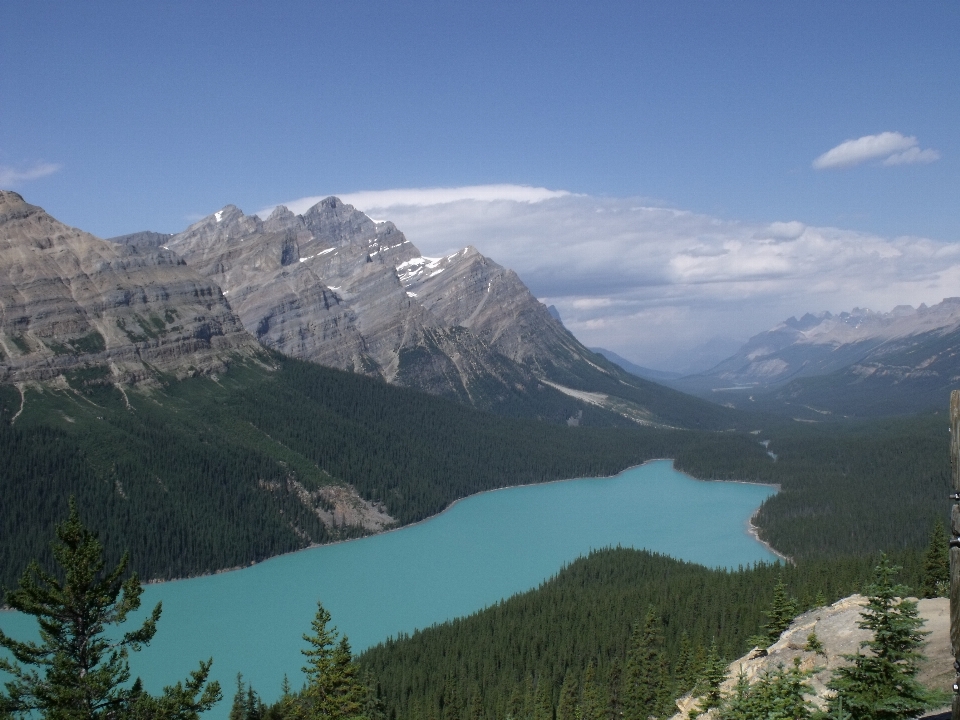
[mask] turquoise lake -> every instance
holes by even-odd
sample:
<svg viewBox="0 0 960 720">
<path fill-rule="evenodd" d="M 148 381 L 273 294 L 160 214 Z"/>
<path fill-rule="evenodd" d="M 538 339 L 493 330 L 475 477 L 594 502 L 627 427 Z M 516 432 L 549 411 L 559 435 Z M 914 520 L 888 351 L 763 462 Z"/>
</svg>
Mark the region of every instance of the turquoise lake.
<svg viewBox="0 0 960 720">
<path fill-rule="evenodd" d="M 295 689 L 302 684 L 302 634 L 308 631 L 319 599 L 331 613 L 336 627 L 348 636 L 355 652 L 392 636 L 465 615 L 536 586 L 591 549 L 615 546 L 643 548 L 714 567 L 733 567 L 777 558 L 748 534 L 748 519 L 774 488 L 752 484 L 698 481 L 674 470 L 665 459 L 630 469 L 612 478 L 574 480 L 500 490 L 466 498 L 431 520 L 389 533 L 278 557 L 248 568 L 206 577 L 149 585 L 142 596 L 145 609 L 163 600 L 163 614 L 151 646 L 132 656 L 132 668 L 153 692 L 186 677 L 201 659 L 214 657 L 213 676 L 220 680 L 226 698 L 206 717 L 227 717 L 238 670 L 268 702 L 275 700 L 285 673 Z M 16 613 L 1 612 L 0 626 L 7 634 L 24 639 L 35 635 L 35 622 Z"/>
</svg>

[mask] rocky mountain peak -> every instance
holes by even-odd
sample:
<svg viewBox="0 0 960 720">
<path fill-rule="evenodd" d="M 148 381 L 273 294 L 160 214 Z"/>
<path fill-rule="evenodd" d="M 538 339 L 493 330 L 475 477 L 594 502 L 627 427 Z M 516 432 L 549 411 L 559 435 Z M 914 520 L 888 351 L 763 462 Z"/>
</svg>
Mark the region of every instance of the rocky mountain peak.
<svg viewBox="0 0 960 720">
<path fill-rule="evenodd" d="M 6 222 L 10 216 L 41 209 L 26 203 L 22 196 L 17 193 L 12 191 L 0 190 L 0 222 Z"/>
<path fill-rule="evenodd" d="M 303 228 L 302 220 L 285 206 L 279 204 L 271 213 L 265 221 L 263 226 L 266 231 L 271 232 L 280 232 L 294 228 Z"/>
<path fill-rule="evenodd" d="M 150 367 L 180 375 L 224 366 L 231 351 L 259 352 L 223 298 L 218 287 L 189 268 L 183 260 L 165 249 L 110 243 L 59 222 L 39 207 L 27 204 L 17 193 L 0 193 L 0 382 L 52 379 L 71 368 L 95 366 L 109 368 L 108 375 L 121 380 L 138 380 L 154 375 Z"/>
</svg>

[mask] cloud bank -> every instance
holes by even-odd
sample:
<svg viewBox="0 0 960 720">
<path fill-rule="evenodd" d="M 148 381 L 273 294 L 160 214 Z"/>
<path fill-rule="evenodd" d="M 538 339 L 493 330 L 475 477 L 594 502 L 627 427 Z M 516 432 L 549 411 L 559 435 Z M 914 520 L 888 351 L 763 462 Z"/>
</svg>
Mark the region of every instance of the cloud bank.
<svg viewBox="0 0 960 720">
<path fill-rule="evenodd" d="M 795 219 L 762 224 L 725 221 L 706 215 L 660 206 L 639 198 L 600 198 L 556 191 L 525 195 L 532 188 L 493 187 L 486 194 L 472 187 L 433 196 L 417 189 L 340 196 L 373 217 L 392 220 L 425 255 L 449 254 L 469 244 L 497 262 L 516 271 L 543 303 L 556 305 L 567 327 L 586 345 L 606 347 L 642 365 L 677 370 L 694 349 L 710 340 L 742 340 L 791 316 L 826 310 L 837 312 L 858 306 L 885 311 L 901 304 L 934 303 L 957 293 L 960 282 L 960 246 L 918 237 L 888 238 L 858 231 L 809 226 Z"/>
<path fill-rule="evenodd" d="M 61 165 L 51 163 L 39 162 L 28 168 L 21 170 L 13 167 L 0 165 L 0 188 L 9 188 L 16 187 L 23 183 L 41 178 L 56 173 L 61 169 Z"/>
<path fill-rule="evenodd" d="M 831 149 L 814 160 L 811 166 L 815 169 L 835 169 L 852 167 L 876 159 L 884 158 L 883 165 L 896 165 L 934 162 L 941 157 L 936 150 L 928 149 L 920 150 L 917 138 L 913 136 L 907 137 L 897 132 L 884 132 L 879 134 L 864 136 L 855 140 L 848 140 Z"/>
<path fill-rule="evenodd" d="M 382 208 L 404 206 L 432 206 L 468 200 L 483 202 L 491 202 L 501 200 L 529 203 L 570 195 L 570 192 L 549 190 L 545 188 L 504 184 L 494 185 L 471 186 L 448 188 L 418 188 L 355 192 L 336 195 L 345 203 L 353 205 L 358 208 Z M 329 195 L 302 198 L 282 204 L 296 214 L 301 214 Z M 275 205 L 257 213 L 260 217 L 266 218 L 275 207 Z"/>
</svg>

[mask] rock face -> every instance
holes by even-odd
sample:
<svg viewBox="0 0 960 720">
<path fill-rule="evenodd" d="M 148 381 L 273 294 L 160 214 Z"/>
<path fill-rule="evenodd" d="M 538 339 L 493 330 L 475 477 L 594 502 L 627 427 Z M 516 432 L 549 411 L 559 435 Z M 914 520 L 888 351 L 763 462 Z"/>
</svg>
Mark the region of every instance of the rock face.
<svg viewBox="0 0 960 720">
<path fill-rule="evenodd" d="M 163 249 L 111 243 L 62 224 L 14 192 L 0 191 L 0 383 L 53 379 L 65 371 L 90 366 L 109 367 L 114 380 L 137 381 L 161 371 L 179 376 L 219 369 L 235 354 L 252 355 L 260 352 L 214 282 L 198 274 L 173 252 Z"/>
<path fill-rule="evenodd" d="M 479 406 L 488 406 L 490 395 L 509 394 L 539 386 L 539 379 L 589 363 L 592 355 L 538 302 L 515 274 L 481 255 L 472 246 L 446 258 L 425 258 L 391 222 L 376 222 L 332 196 L 297 216 L 281 205 L 265 221 L 229 206 L 170 238 L 166 245 L 221 288 L 246 328 L 262 343 L 289 355 L 339 368 L 382 377 L 389 382 L 452 396 Z"/>
<path fill-rule="evenodd" d="M 828 692 L 826 685 L 835 669 L 850 663 L 841 656 L 856 653 L 861 643 L 869 639 L 869 632 L 858 627 L 861 612 L 866 602 L 863 596 L 855 595 L 838 601 L 830 606 L 813 609 L 799 616 L 762 657 L 752 652 L 728 665 L 727 679 L 722 687 L 726 695 L 732 693 L 739 673 L 743 672 L 751 683 L 766 671 L 775 670 L 778 666 L 791 667 L 797 657 L 800 661 L 800 667 L 805 670 L 817 669 L 809 681 L 811 689 L 810 697 L 819 707 L 824 707 Z M 931 689 L 949 690 L 954 678 L 949 631 L 949 600 L 945 598 L 919 600 L 918 605 L 919 614 L 925 621 L 924 630 L 929 633 L 922 651 L 926 658 L 918 678 L 921 683 Z M 688 695 L 677 701 L 679 713 L 673 716 L 674 720 L 682 720 L 701 698 Z M 824 648 L 822 654 L 807 650 L 808 638 L 814 632 Z M 713 710 L 701 717 L 714 717 L 717 711 Z"/>
</svg>

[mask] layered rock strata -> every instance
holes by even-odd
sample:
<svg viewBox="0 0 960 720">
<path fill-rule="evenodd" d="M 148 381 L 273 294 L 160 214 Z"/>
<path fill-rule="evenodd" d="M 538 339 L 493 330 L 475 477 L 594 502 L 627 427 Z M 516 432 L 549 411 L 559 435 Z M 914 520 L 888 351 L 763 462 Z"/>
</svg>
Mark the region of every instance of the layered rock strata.
<svg viewBox="0 0 960 720">
<path fill-rule="evenodd" d="M 166 247 L 177 252 L 188 264 L 220 285 L 244 324 L 262 343 L 289 355 L 339 368 L 379 376 L 391 382 L 474 401 L 480 385 L 487 391 L 492 383 L 510 392 L 539 384 L 538 377 L 548 367 L 577 364 L 590 354 L 549 313 L 514 274 L 469 247 L 447 258 L 425 258 L 391 222 L 377 222 L 331 196 L 298 216 L 281 205 L 264 221 L 229 205 L 169 239 Z"/>
<path fill-rule="evenodd" d="M 220 369 L 236 354 L 251 356 L 260 351 L 213 281 L 200 275 L 170 250 L 112 243 L 61 223 L 14 192 L 0 191 L 0 383 L 53 379 L 67 370 L 95 366 L 106 367 L 115 381 L 137 381 L 161 372 L 181 376 Z"/>
</svg>

